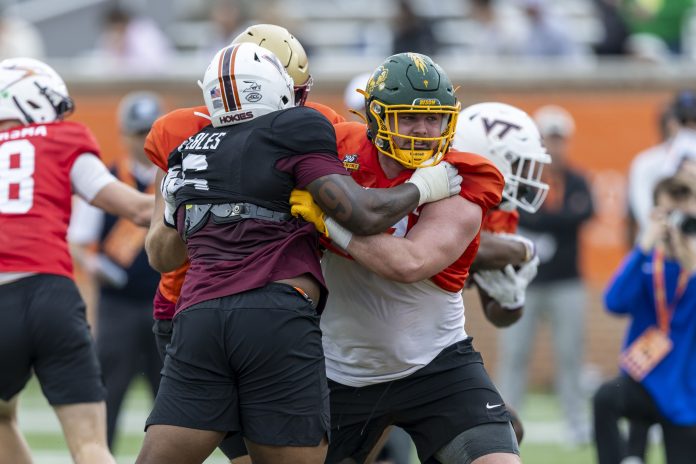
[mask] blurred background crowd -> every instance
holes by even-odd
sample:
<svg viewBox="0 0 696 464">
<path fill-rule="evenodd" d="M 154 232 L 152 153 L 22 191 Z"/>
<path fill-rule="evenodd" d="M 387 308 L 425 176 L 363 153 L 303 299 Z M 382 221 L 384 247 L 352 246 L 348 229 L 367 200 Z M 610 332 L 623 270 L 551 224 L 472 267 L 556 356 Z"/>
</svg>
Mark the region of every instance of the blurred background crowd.
<svg viewBox="0 0 696 464">
<path fill-rule="evenodd" d="M 0 57 L 29 56 L 46 60 L 64 76 L 77 104 L 75 119 L 87 123 L 97 136 L 108 162 L 138 156 L 126 136 L 144 137 L 148 126 L 161 111 L 200 104 L 200 92 L 195 83 L 212 56 L 252 23 L 280 24 L 295 34 L 308 52 L 314 84 L 311 99 L 328 104 L 346 116 L 362 102 L 353 90 L 364 85 L 369 73 L 389 54 L 412 50 L 429 55 L 444 68 L 457 87 L 462 106 L 483 101 L 503 101 L 534 114 L 554 163 L 547 174 L 551 192 L 542 211 L 521 221 L 522 232 L 535 240 L 542 263 L 537 279 L 531 286 L 524 322 L 500 332 L 483 320 L 476 298 L 467 298 L 467 330 L 477 335 L 477 345 L 506 398 L 525 415 L 525 390 L 558 391 L 566 426 L 558 430 L 529 433 L 559 435 L 559 441 L 574 446 L 591 442 L 590 398 L 604 381 L 615 376 L 627 321 L 606 315 L 602 295 L 623 257 L 632 248 L 652 209 L 652 190 L 660 178 L 684 170 L 693 186 L 696 182 L 688 167 L 674 160 L 696 157 L 694 138 L 677 137 L 680 128 L 696 122 L 696 96 L 681 89 L 696 88 L 696 1 L 690 0 L 63 0 L 3 0 L 0 4 Z M 122 98 L 131 91 L 144 91 L 157 108 L 143 114 L 144 127 L 126 128 Z M 81 222 L 71 227 L 79 246 L 101 240 L 98 225 L 89 234 Z M 133 374 L 124 372 L 117 404 Z"/>
<path fill-rule="evenodd" d="M 651 62 L 696 58 L 696 18 L 691 0 L 648 1 L 643 0 L 356 0 L 348 2 L 336 0 L 148 0 L 68 0 L 57 2 L 46 0 L 4 0 L 0 52 L 4 56 L 12 50 L 49 58 L 89 57 L 115 65 L 133 65 L 129 72 L 154 72 L 164 70 L 173 58 L 207 57 L 252 22 L 263 22 L 282 24 L 296 33 L 312 57 L 357 58 L 379 58 L 393 52 L 415 49 L 443 60 L 459 61 L 490 57 L 560 57 L 571 60 L 592 61 L 597 57 L 620 56 Z"/>
</svg>

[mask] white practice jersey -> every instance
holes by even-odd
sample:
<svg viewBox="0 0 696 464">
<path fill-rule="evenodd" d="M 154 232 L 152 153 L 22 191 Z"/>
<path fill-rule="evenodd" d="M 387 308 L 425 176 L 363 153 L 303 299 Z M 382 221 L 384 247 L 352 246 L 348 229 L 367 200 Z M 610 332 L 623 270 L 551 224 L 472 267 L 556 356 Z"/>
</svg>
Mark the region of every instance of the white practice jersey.
<svg viewBox="0 0 696 464">
<path fill-rule="evenodd" d="M 454 293 L 443 290 L 429 280 L 408 284 L 387 280 L 368 270 L 356 262 L 326 251 L 322 260 L 322 266 L 329 293 L 327 304 L 321 318 L 321 325 L 328 378 L 344 385 L 358 387 L 399 379 L 409 375 L 430 363 L 443 349 L 467 337 L 464 327 L 464 306 L 461 292 Z"/>
</svg>

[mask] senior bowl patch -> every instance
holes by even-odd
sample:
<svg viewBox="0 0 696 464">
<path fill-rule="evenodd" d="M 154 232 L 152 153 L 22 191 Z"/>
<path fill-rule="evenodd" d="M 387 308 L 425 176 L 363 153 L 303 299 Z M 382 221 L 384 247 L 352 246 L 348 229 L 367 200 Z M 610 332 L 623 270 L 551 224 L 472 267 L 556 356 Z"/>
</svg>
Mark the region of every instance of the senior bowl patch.
<svg viewBox="0 0 696 464">
<path fill-rule="evenodd" d="M 343 164 L 346 169 L 350 171 L 357 171 L 359 168 L 358 158 L 358 154 L 347 154 L 343 159 Z"/>
</svg>

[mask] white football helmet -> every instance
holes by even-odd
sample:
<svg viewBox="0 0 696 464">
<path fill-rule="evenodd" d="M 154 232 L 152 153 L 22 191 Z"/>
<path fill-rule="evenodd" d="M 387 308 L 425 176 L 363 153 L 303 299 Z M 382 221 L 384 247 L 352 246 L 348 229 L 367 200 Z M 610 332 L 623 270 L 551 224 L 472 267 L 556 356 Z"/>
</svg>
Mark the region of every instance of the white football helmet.
<svg viewBox="0 0 696 464">
<path fill-rule="evenodd" d="M 268 50 L 252 43 L 231 44 L 218 51 L 206 71 L 202 82 L 199 82 L 213 125 L 218 127 L 245 122 L 272 112 L 292 107 L 294 106 L 294 95 L 292 79 L 276 56 Z"/>
<path fill-rule="evenodd" d="M 0 120 L 6 120 L 15 119 L 20 120 L 23 124 L 44 123 L 60 120 L 72 113 L 74 109 L 74 104 L 68 93 L 67 87 L 62 79 L 53 68 L 38 60 L 30 58 L 11 58 L 0 61 Z"/>
<path fill-rule="evenodd" d="M 460 113 L 453 142 L 454 149 L 465 152 L 470 152 L 484 156 L 491 160 L 505 177 L 505 187 L 503 193 L 504 203 L 500 206 L 505 209 L 519 208 L 530 213 L 536 212 L 545 200 L 549 186 L 540 179 L 544 165 L 551 163 L 551 158 L 542 144 L 541 136 L 534 122 L 527 113 L 510 105 L 494 102 L 486 102 L 467 107 Z"/>
</svg>

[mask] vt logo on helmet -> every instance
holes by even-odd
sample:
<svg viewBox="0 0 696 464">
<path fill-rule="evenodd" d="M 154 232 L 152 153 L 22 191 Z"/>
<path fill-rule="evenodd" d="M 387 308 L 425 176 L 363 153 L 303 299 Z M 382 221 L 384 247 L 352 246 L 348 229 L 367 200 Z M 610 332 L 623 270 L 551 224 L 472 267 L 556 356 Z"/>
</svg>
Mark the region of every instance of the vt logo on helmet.
<svg viewBox="0 0 696 464">
<path fill-rule="evenodd" d="M 241 123 L 275 111 L 293 107 L 294 103 L 293 82 L 280 61 L 271 51 L 251 43 L 241 43 L 228 46 L 218 51 L 206 70 L 203 81 L 199 83 L 214 127 L 218 127 Z"/>
<path fill-rule="evenodd" d="M 538 129 L 532 118 L 523 111 L 510 105 L 494 102 L 487 102 L 469 106 L 462 111 L 458 121 L 453 145 L 456 150 L 478 154 L 491 160 L 504 176 L 505 182 L 503 197 L 511 208 L 519 208 L 530 213 L 536 212 L 544 202 L 550 186 L 541 180 L 543 167 L 551 163 L 551 158 L 542 144 L 542 138 Z"/>
<path fill-rule="evenodd" d="M 374 71 L 367 84 L 365 93 L 368 128 L 368 135 L 380 152 L 396 160 L 404 166 L 410 168 L 439 163 L 447 151 L 453 137 L 460 105 L 455 96 L 453 86 L 444 71 L 427 56 L 416 53 L 401 53 L 390 57 Z"/>
</svg>

